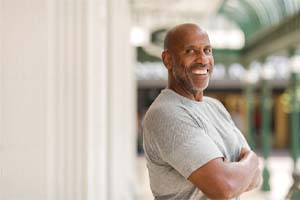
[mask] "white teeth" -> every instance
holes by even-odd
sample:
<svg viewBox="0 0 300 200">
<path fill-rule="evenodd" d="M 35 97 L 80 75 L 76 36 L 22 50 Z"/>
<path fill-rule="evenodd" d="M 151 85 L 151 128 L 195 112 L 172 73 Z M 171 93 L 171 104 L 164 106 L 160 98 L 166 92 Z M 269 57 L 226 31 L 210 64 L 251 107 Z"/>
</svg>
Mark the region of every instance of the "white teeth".
<svg viewBox="0 0 300 200">
<path fill-rule="evenodd" d="M 208 70 L 206 69 L 194 69 L 192 72 L 195 74 L 199 75 L 203 75 L 207 74 Z"/>
</svg>

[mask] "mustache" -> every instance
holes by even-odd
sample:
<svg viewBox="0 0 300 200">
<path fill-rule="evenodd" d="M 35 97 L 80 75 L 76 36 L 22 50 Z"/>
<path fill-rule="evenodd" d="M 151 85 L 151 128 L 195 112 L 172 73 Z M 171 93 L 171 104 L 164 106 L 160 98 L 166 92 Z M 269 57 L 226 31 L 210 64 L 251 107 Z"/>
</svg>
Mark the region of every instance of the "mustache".
<svg viewBox="0 0 300 200">
<path fill-rule="evenodd" d="M 196 68 L 208 67 L 208 65 L 206 64 L 195 63 L 197 64 L 193 64 L 190 68 L 192 70 Z"/>
</svg>

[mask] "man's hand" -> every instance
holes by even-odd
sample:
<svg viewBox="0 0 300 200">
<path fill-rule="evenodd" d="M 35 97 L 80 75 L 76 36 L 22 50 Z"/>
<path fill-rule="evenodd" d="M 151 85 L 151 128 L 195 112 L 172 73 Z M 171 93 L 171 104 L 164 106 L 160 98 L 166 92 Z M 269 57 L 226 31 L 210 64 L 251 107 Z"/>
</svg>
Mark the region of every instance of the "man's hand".
<svg viewBox="0 0 300 200">
<path fill-rule="evenodd" d="M 239 160 L 240 161 L 241 161 L 247 158 L 251 152 L 256 156 L 252 156 L 254 157 L 252 158 L 255 163 L 257 163 L 257 167 L 254 175 L 252 180 L 250 184 L 247 188 L 246 191 L 250 191 L 250 190 L 254 189 L 260 185 L 261 177 L 261 171 L 258 166 L 258 158 L 254 152 L 249 150 L 250 149 L 242 148 L 240 153 Z"/>
<path fill-rule="evenodd" d="M 255 153 L 250 150 L 246 148 L 242 148 L 240 153 L 238 161 L 240 161 L 247 158 L 247 157 L 251 152 L 255 154 Z M 257 156 L 256 157 L 257 159 Z"/>
<path fill-rule="evenodd" d="M 247 156 L 250 152 L 250 150 L 245 148 L 242 148 L 240 153 L 238 161 L 242 160 L 243 158 Z"/>
<path fill-rule="evenodd" d="M 261 170 L 258 168 L 252 180 L 252 181 L 248 187 L 246 191 L 248 191 L 252 190 L 256 188 L 260 185 L 261 181 Z"/>
</svg>

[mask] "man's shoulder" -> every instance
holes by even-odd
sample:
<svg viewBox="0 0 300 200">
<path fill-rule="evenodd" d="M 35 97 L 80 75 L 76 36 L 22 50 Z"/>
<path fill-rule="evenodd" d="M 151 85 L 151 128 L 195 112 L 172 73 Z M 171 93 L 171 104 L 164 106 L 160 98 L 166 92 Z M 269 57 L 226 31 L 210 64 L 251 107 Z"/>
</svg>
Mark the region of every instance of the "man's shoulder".
<svg viewBox="0 0 300 200">
<path fill-rule="evenodd" d="M 204 97 L 204 101 L 208 103 L 210 105 L 222 110 L 225 109 L 225 108 L 222 102 L 215 98 L 210 97 L 206 96 Z"/>
<path fill-rule="evenodd" d="M 209 103 L 216 104 L 221 104 L 221 102 L 217 99 L 212 97 L 206 96 L 204 96 L 204 101 Z"/>
<path fill-rule="evenodd" d="M 159 119 L 160 118 L 168 118 L 173 116 L 177 113 L 180 113 L 182 110 L 182 106 L 178 103 L 171 101 L 154 101 L 152 105 L 150 106 L 145 115 L 145 119 L 150 117 L 153 118 Z"/>
<path fill-rule="evenodd" d="M 230 116 L 227 110 L 222 102 L 217 99 L 211 97 L 207 97 L 206 95 L 205 100 L 206 102 L 218 112 L 218 113 L 222 115 L 226 118 L 230 118 Z"/>
<path fill-rule="evenodd" d="M 168 125 L 173 124 L 182 120 L 188 120 L 191 118 L 185 105 L 180 101 L 165 99 L 156 99 L 149 108 L 146 113 L 143 120 L 143 127 L 150 127 L 162 125 Z"/>
<path fill-rule="evenodd" d="M 182 105 L 182 103 L 179 98 L 176 98 L 178 97 L 170 92 L 172 91 L 167 90 L 163 90 L 157 97 L 151 105 L 148 110 L 147 113 L 161 113 L 159 114 L 166 113 L 175 112 L 179 110 Z"/>
</svg>

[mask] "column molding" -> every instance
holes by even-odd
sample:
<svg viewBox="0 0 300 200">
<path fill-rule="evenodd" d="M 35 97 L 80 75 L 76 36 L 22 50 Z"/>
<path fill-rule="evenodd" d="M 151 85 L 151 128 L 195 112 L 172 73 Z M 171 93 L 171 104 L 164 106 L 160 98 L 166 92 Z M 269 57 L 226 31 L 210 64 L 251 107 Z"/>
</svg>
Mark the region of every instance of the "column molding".
<svg viewBox="0 0 300 200">
<path fill-rule="evenodd" d="M 108 173 L 109 177 L 108 182 L 108 199 L 112 200 L 125 199 L 132 199 L 135 190 L 134 185 L 134 176 L 136 136 L 136 107 L 135 96 L 136 86 L 135 79 L 133 50 L 129 43 L 130 23 L 130 8 L 127 0 L 112 0 L 108 2 L 108 22 L 107 27 L 109 35 L 108 36 L 108 76 L 108 121 L 108 155 L 109 159 L 107 160 L 109 172 Z"/>
<path fill-rule="evenodd" d="M 2 155 L 2 154 L 4 142 L 3 143 L 4 135 L 3 137 L 4 132 L 4 128 L 3 105 L 3 100 L 4 90 L 3 83 L 4 79 L 3 70 L 3 42 L 2 44 L 3 38 L 2 31 L 0 31 L 0 158 L 4 157 Z M 3 4 L 2 0 L 0 0 L 0 30 L 3 30 L 4 26 L 3 28 Z M 4 183 L 1 178 L 0 180 L 0 199 L 4 199 L 4 198 L 1 194 L 3 194 L 3 187 Z M 0 160 L 0 177 L 4 176 L 3 175 L 3 163 L 2 165 L 3 160 L 1 158 Z"/>
<path fill-rule="evenodd" d="M 108 145 L 107 141 L 108 133 L 108 106 L 107 93 L 108 83 L 107 70 L 108 66 L 107 49 L 107 29 L 106 29 L 108 21 L 107 16 L 107 0 L 90 0 L 87 6 L 87 49 L 88 54 L 87 61 L 87 103 L 88 107 L 87 114 L 88 127 L 87 125 L 88 141 L 87 139 L 88 145 L 87 151 L 88 157 L 88 199 L 91 200 L 108 199 L 108 178 L 107 174 L 108 169 L 107 160 L 108 160 L 107 153 Z"/>
<path fill-rule="evenodd" d="M 47 194 L 48 200 L 82 200 L 87 199 L 87 141 L 88 137 L 86 133 L 87 124 L 87 120 L 86 116 L 87 108 L 86 96 L 87 92 L 86 83 L 86 75 L 87 71 L 86 66 L 87 43 L 86 28 L 86 8 L 87 2 L 83 2 L 79 0 L 73 1 L 64 0 L 60 1 L 58 0 L 54 1 L 48 0 L 47 9 L 48 7 L 48 52 L 47 83 L 47 101 L 46 105 L 47 125 Z"/>
</svg>

